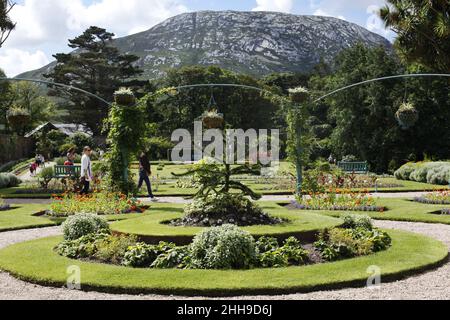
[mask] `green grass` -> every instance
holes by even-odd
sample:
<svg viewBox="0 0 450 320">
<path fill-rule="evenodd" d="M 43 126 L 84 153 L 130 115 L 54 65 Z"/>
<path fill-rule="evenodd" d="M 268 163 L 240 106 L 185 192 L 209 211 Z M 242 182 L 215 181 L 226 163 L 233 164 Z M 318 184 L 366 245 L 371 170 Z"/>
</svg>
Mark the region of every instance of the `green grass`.
<svg viewBox="0 0 450 320">
<path fill-rule="evenodd" d="M 58 225 L 62 223 L 66 218 L 56 218 L 44 216 L 36 216 L 37 213 L 47 210 L 49 206 L 48 205 L 34 204 L 23 204 L 19 205 L 11 205 L 12 210 L 0 211 L 0 232 L 24 229 L 38 228 Z M 131 219 L 141 217 L 148 213 L 142 214 L 133 214 L 111 215 L 105 215 L 104 217 L 109 221 L 118 221 L 126 219 Z"/>
<path fill-rule="evenodd" d="M 44 227 L 48 226 L 52 226 L 56 224 L 55 222 L 47 218 L 33 216 L 33 214 L 46 210 L 48 206 L 42 205 L 32 204 L 34 205 L 12 205 L 10 210 L 4 211 L 0 211 L 0 232 L 23 229 L 32 228 Z"/>
<path fill-rule="evenodd" d="M 450 205 L 432 205 L 415 202 L 409 199 L 402 198 L 385 199 L 381 198 L 377 200 L 377 206 L 384 206 L 388 208 L 388 210 L 384 212 L 350 212 L 352 213 L 369 215 L 371 218 L 379 220 L 405 221 L 416 222 L 435 223 L 450 224 L 450 215 L 433 214 L 433 212 L 439 211 L 444 208 L 448 208 Z M 324 215 L 338 217 L 342 215 L 343 211 L 318 211 L 292 210 L 295 212 L 307 212 Z"/>
<path fill-rule="evenodd" d="M 111 225 L 111 229 L 116 232 L 137 235 L 149 242 L 170 241 L 183 244 L 191 241 L 194 235 L 204 229 L 200 227 L 177 227 L 165 224 L 162 224 L 162 222 L 179 218 L 183 216 L 183 205 L 165 204 L 160 204 L 153 207 L 148 211 L 150 214 L 134 219 L 116 222 Z M 318 231 L 339 225 L 343 222 L 339 219 L 309 213 L 299 214 L 286 209 L 279 206 L 275 203 L 267 202 L 260 203 L 264 210 L 273 216 L 288 219 L 289 222 L 277 225 L 263 226 L 251 226 L 242 228 L 255 236 L 269 235 L 284 238 L 293 235 L 309 239 L 315 235 Z"/>
<path fill-rule="evenodd" d="M 67 268 L 74 265 L 79 267 L 81 272 L 81 290 L 94 290 L 121 293 L 158 293 L 162 294 L 224 296 L 242 294 L 276 294 L 313 291 L 352 286 L 364 286 L 369 275 L 367 269 L 374 265 L 381 269 L 381 281 L 385 282 L 399 279 L 438 265 L 445 260 L 448 254 L 448 248 L 440 242 L 420 235 L 401 231 L 388 230 L 393 240 L 393 246 L 385 251 L 368 256 L 336 262 L 306 266 L 274 269 L 230 270 L 221 271 L 215 270 L 137 269 L 73 260 L 58 255 L 51 249 L 63 238 L 57 237 L 41 239 L 14 245 L 0 251 L 0 268 L 23 280 L 39 284 L 60 287 L 65 285 L 68 277 Z"/>
</svg>

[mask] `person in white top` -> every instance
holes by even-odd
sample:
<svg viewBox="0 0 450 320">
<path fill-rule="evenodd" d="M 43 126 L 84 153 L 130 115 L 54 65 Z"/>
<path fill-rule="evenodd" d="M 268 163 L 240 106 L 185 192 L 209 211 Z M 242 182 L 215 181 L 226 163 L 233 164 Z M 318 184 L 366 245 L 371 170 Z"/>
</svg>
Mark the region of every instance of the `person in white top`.
<svg viewBox="0 0 450 320">
<path fill-rule="evenodd" d="M 87 194 L 89 193 L 90 185 L 90 181 L 92 181 L 92 172 L 90 156 L 92 151 L 90 147 L 86 146 L 83 150 L 83 155 L 81 161 L 81 181 L 83 184 L 83 188 L 81 192 L 82 196 L 83 194 Z"/>
</svg>

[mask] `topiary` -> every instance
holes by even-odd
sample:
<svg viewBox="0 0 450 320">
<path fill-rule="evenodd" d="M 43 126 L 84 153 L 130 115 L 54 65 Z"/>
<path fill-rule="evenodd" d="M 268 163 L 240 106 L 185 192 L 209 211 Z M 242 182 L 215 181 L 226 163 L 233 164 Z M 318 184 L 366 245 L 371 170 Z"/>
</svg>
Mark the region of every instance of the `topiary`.
<svg viewBox="0 0 450 320">
<path fill-rule="evenodd" d="M 106 220 L 99 216 L 91 214 L 86 214 L 76 214 L 67 218 L 67 220 L 62 224 L 63 234 L 65 240 L 75 240 L 80 238 L 86 235 L 99 232 L 104 230 L 109 232 L 109 226 Z"/>
<path fill-rule="evenodd" d="M 256 261 L 256 247 L 254 238 L 247 232 L 233 225 L 224 225 L 207 229 L 196 235 L 190 247 L 191 253 L 191 264 L 193 268 L 208 269 L 247 269 L 254 265 Z"/>
</svg>

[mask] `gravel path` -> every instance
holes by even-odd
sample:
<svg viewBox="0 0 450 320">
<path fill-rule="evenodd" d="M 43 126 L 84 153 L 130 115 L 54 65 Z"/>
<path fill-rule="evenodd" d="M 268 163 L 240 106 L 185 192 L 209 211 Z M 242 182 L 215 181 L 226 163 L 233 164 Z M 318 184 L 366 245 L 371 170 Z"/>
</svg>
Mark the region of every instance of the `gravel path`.
<svg viewBox="0 0 450 320">
<path fill-rule="evenodd" d="M 374 193 L 370 195 L 376 198 L 412 198 L 422 196 L 428 192 L 403 192 L 401 193 Z M 5 199 L 6 202 L 10 204 L 47 204 L 51 203 L 51 199 Z M 260 201 L 270 201 L 279 202 L 295 200 L 295 196 L 283 195 L 263 195 Z M 182 197 L 158 197 L 158 202 L 161 203 L 186 204 L 191 202 L 193 200 L 189 200 Z M 145 203 L 151 203 L 150 198 L 139 198 Z"/>
<path fill-rule="evenodd" d="M 322 299 L 387 299 L 443 299 L 450 300 L 450 261 L 443 266 L 435 270 L 399 281 L 391 283 L 382 284 L 380 288 L 373 289 L 361 288 L 356 288 L 300 294 L 284 295 L 270 297 L 260 296 L 237 297 L 234 299 L 266 299 L 299 300 Z M 88 299 L 86 300 L 103 299 L 113 300 L 126 299 L 184 299 L 179 297 L 152 295 L 116 295 L 93 292 L 72 291 L 62 288 L 51 288 L 30 284 L 16 279 L 4 272 L 0 272 L 0 300 L 7 299 L 46 299 L 53 300 L 58 299 L 65 300 Z M 380 227 L 406 230 L 426 235 L 445 242 L 450 247 L 450 225 L 401 222 L 377 221 L 376 225 Z M 0 234 L 0 249 L 12 244 L 34 239 L 60 234 L 60 227 L 50 227 L 41 229 L 14 231 Z"/>
</svg>

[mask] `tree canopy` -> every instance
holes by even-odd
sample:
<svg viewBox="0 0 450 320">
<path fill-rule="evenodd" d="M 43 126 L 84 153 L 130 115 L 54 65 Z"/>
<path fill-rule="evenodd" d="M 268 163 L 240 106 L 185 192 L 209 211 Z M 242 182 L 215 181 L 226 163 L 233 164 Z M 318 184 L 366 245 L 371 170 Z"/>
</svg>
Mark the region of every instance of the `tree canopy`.
<svg viewBox="0 0 450 320">
<path fill-rule="evenodd" d="M 142 73 L 141 68 L 134 66 L 139 57 L 128 54 L 122 54 L 113 44 L 114 34 L 106 31 L 105 29 L 93 26 L 89 28 L 81 35 L 69 41 L 69 46 L 76 51 L 69 54 L 60 53 L 53 56 L 58 62 L 53 70 L 44 76 L 55 82 L 71 85 L 95 94 L 108 101 L 113 101 L 113 92 L 121 87 L 136 84 L 130 79 L 134 79 Z M 54 88 L 52 93 L 64 94 L 71 102 L 70 113 L 72 121 L 78 123 L 86 125 L 97 135 L 101 134 L 102 123 L 108 114 L 108 105 L 94 98 L 69 90 L 58 88 Z"/>
<path fill-rule="evenodd" d="M 413 63 L 417 62 L 433 70 L 446 73 L 450 72 L 450 2 L 447 0 L 435 0 L 431 1 L 419 0 L 387 0 L 388 4 L 380 10 L 380 15 L 387 27 L 392 28 L 398 35 L 395 41 L 396 47 L 400 53 L 408 62 Z"/>
</svg>

